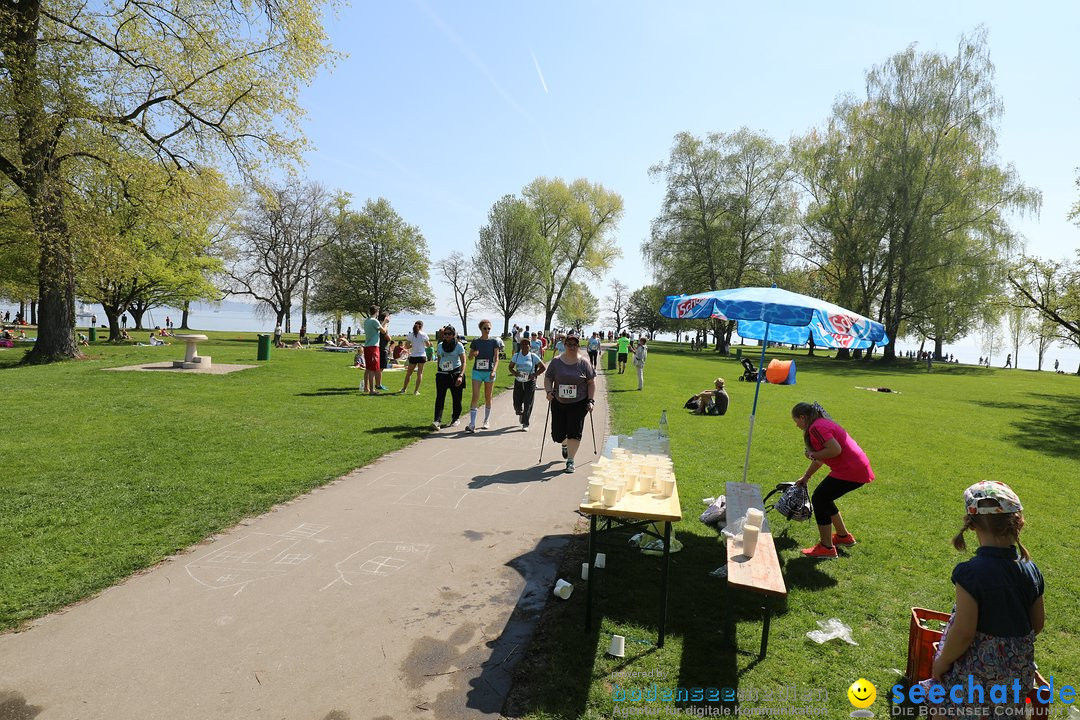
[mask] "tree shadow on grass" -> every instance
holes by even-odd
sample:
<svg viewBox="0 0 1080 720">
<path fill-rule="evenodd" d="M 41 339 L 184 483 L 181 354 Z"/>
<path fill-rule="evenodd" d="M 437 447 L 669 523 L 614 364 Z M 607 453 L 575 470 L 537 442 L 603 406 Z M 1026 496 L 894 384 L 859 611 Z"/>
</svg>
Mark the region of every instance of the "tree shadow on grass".
<svg viewBox="0 0 1080 720">
<path fill-rule="evenodd" d="M 1013 402 L 974 400 L 972 404 L 994 410 L 1008 411 L 1016 418 L 1010 424 L 1016 431 L 1005 438 L 1024 450 L 1035 448 L 1040 452 L 1074 459 L 1080 452 L 1080 405 L 1073 396 L 1042 393 L 1026 393 L 1034 402 Z"/>
<path fill-rule="evenodd" d="M 432 432 L 427 426 L 407 425 L 398 425 L 370 428 L 364 432 L 374 434 L 392 434 L 395 439 L 417 439 L 426 437 Z"/>
<path fill-rule="evenodd" d="M 1021 447 L 1028 448 L 1034 447 L 1043 452 L 1072 459 L 1080 455 L 1080 406 L 1074 397 L 1054 395 L 1042 393 L 1029 393 L 1030 397 L 1043 401 L 1038 405 L 1031 406 L 1032 412 L 1024 418 L 1012 424 L 1019 431 L 1008 438 Z"/>
</svg>

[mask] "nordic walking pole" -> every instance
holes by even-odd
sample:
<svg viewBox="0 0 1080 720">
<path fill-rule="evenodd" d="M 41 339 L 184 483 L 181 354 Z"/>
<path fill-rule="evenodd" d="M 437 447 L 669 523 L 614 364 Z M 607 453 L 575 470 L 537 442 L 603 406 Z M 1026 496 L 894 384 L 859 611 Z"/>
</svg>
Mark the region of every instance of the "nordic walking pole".
<svg viewBox="0 0 1080 720">
<path fill-rule="evenodd" d="M 594 447 L 594 455 L 598 455 L 597 449 L 595 433 L 595 428 L 593 420 L 593 414 L 590 410 L 589 414 L 591 430 L 592 430 L 592 436 Z"/>
<path fill-rule="evenodd" d="M 546 442 L 547 434 L 548 422 L 550 418 L 551 408 L 550 401 L 549 406 L 546 413 L 545 418 L 545 424 L 543 434 L 541 437 L 541 441 L 540 456 L 538 462 L 538 464 L 542 463 L 542 458 L 544 446 Z"/>
</svg>

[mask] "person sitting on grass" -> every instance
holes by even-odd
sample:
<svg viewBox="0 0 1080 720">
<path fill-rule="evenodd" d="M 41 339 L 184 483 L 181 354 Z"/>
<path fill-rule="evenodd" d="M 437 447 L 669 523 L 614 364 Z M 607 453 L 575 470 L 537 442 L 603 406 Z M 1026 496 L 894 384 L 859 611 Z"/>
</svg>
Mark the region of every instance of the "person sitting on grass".
<svg viewBox="0 0 1080 720">
<path fill-rule="evenodd" d="M 354 357 L 354 368 L 365 368 L 365 361 L 363 347 L 359 347 Z"/>
<path fill-rule="evenodd" d="M 714 389 L 703 391 L 694 396 L 686 405 L 696 404 L 693 410 L 694 415 L 725 415 L 729 405 L 729 397 L 725 389 L 725 380 L 719 376 L 714 382 Z"/>
<path fill-rule="evenodd" d="M 79 346 L 89 346 L 89 344 L 87 336 L 81 333 L 78 333 L 78 342 Z M 9 332 L 4 334 L 10 337 Z"/>
<path fill-rule="evenodd" d="M 149 346 L 162 346 L 169 344 L 151 332 L 149 338 Z"/>
</svg>

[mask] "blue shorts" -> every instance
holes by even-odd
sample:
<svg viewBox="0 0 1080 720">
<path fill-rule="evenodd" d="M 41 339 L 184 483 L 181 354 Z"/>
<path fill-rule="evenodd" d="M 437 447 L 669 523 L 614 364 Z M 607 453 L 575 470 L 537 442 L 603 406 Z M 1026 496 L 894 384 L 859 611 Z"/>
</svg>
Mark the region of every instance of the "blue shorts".
<svg viewBox="0 0 1080 720">
<path fill-rule="evenodd" d="M 474 369 L 471 373 L 471 378 L 473 382 L 495 382 L 495 373 L 492 371 L 479 371 Z"/>
</svg>

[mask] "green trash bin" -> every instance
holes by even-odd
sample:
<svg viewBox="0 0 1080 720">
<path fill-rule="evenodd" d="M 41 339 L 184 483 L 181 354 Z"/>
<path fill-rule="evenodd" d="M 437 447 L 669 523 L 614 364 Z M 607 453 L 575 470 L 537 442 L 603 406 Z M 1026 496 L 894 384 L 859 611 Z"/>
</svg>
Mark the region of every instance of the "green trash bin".
<svg viewBox="0 0 1080 720">
<path fill-rule="evenodd" d="M 271 334 L 257 334 L 258 344 L 257 360 L 262 361 L 268 361 L 270 358 L 271 338 Z"/>
<path fill-rule="evenodd" d="M 607 370 L 616 370 L 617 366 L 617 349 L 613 347 L 607 349 Z"/>
<path fill-rule="evenodd" d="M 88 328 L 88 334 L 89 342 L 96 342 L 97 338 L 97 328 L 92 326 Z"/>
<path fill-rule="evenodd" d="M 736 359 L 741 362 L 742 356 L 742 348 L 740 347 L 736 349 Z"/>
</svg>

